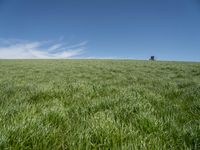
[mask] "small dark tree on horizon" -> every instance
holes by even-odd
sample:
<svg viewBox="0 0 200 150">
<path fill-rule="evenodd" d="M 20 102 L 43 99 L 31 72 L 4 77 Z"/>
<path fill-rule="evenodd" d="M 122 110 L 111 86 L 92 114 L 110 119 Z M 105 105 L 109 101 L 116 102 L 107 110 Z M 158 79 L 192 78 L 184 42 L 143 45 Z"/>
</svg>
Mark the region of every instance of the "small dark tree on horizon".
<svg viewBox="0 0 200 150">
<path fill-rule="evenodd" d="M 149 60 L 154 61 L 155 61 L 155 56 L 151 56 Z"/>
</svg>

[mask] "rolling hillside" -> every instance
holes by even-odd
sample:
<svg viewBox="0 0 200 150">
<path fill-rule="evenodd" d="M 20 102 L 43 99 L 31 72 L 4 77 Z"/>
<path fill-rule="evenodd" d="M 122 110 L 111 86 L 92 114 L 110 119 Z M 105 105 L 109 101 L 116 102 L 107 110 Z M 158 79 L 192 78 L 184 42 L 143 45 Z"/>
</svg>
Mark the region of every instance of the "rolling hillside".
<svg viewBox="0 0 200 150">
<path fill-rule="evenodd" d="M 200 63 L 178 62 L 160 62 L 125 60 L 0 60 L 0 149 L 106 149 L 194 149 L 200 149 Z"/>
</svg>

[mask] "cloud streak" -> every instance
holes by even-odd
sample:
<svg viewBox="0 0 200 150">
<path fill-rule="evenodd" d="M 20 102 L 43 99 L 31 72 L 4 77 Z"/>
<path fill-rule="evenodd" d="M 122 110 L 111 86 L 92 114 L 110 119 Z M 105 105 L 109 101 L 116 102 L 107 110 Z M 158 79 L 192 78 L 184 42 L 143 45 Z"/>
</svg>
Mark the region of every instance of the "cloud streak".
<svg viewBox="0 0 200 150">
<path fill-rule="evenodd" d="M 67 45 L 59 42 L 50 42 L 52 43 L 46 42 L 34 42 L 18 40 L 0 40 L 0 59 L 57 59 L 72 58 L 78 56 L 80 56 L 84 52 L 87 42 L 83 42 L 72 45 Z"/>
</svg>

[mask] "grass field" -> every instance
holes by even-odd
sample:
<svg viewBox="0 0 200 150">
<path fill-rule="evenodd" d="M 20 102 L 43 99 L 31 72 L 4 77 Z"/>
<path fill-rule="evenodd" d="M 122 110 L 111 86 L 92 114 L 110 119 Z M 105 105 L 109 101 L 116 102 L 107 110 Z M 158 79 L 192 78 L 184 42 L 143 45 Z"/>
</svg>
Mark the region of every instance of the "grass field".
<svg viewBox="0 0 200 150">
<path fill-rule="evenodd" d="M 0 149 L 155 149 L 159 150 L 164 149 L 200 149 L 200 63 L 172 62 L 159 62 L 124 60 L 0 60 Z"/>
</svg>

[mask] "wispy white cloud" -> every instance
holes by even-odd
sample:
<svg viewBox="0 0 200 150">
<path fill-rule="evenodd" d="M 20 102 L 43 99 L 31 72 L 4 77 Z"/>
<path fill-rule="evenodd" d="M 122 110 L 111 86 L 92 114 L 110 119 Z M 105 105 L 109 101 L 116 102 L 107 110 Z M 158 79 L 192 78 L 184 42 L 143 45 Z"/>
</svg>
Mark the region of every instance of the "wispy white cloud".
<svg viewBox="0 0 200 150">
<path fill-rule="evenodd" d="M 51 45 L 48 50 L 49 51 L 54 51 L 60 48 L 62 48 L 63 45 L 61 44 L 53 44 L 55 45 Z M 64 49 L 66 49 L 65 47 Z"/>
<path fill-rule="evenodd" d="M 87 41 L 83 41 L 83 42 L 76 44 L 68 46 L 65 48 L 70 49 L 79 47 L 83 47 L 89 42 Z"/>
<path fill-rule="evenodd" d="M 79 56 L 84 52 L 87 42 L 82 42 L 77 44 L 71 45 L 67 45 L 63 43 L 53 42 L 47 44 L 47 42 L 35 42 L 20 40 L 4 40 L 0 39 L 0 59 L 53 59 L 60 58 L 58 59 L 77 57 L 75 56 Z"/>
</svg>

